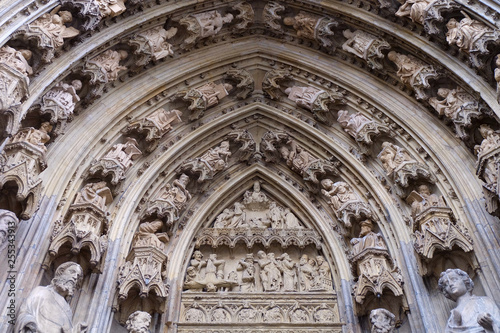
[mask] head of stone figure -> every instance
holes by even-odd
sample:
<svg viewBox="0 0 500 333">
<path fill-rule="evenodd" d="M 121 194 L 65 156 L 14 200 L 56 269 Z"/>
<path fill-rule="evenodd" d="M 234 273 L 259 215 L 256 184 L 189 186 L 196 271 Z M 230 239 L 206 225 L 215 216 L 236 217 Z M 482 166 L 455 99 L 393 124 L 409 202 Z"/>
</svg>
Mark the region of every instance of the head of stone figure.
<svg viewBox="0 0 500 333">
<path fill-rule="evenodd" d="M 373 225 L 371 221 L 370 220 L 366 220 L 360 223 L 361 226 L 360 237 L 362 237 L 366 235 L 372 231 L 373 227 Z"/>
<path fill-rule="evenodd" d="M 430 191 L 427 185 L 420 185 L 418 188 L 418 192 L 421 194 L 430 195 Z"/>
<path fill-rule="evenodd" d="M 482 137 L 486 139 L 489 136 L 495 132 L 491 129 L 491 127 L 486 124 L 482 124 L 479 129 L 480 133 L 481 133 Z"/>
<path fill-rule="evenodd" d="M 438 287 L 445 297 L 454 301 L 456 301 L 459 297 L 464 295 L 464 294 L 472 292 L 474 284 L 466 272 L 460 269 L 447 269 L 446 271 L 442 272 L 438 281 Z"/>
<path fill-rule="evenodd" d="M 224 149 L 228 149 L 229 147 L 229 141 L 222 141 L 220 145 L 220 147 Z"/>
<path fill-rule="evenodd" d="M 81 90 L 82 86 L 82 82 L 79 80 L 73 80 L 71 83 L 71 84 L 76 91 L 77 91 Z"/>
<path fill-rule="evenodd" d="M 500 56 L 499 54 L 496 58 L 496 66 L 499 67 L 500 67 Z"/>
<path fill-rule="evenodd" d="M 128 52 L 124 50 L 119 50 L 118 52 L 120 56 L 120 59 L 123 60 L 127 58 L 128 56 Z"/>
<path fill-rule="evenodd" d="M 83 271 L 80 265 L 76 263 L 72 262 L 67 262 L 62 264 L 56 269 L 55 276 L 52 280 L 51 283 L 59 294 L 65 297 L 72 297 L 76 288 L 80 285 L 83 275 Z"/>
<path fill-rule="evenodd" d="M 28 61 L 32 58 L 32 52 L 30 50 L 26 49 L 23 49 L 19 50 L 19 51 L 25 60 Z"/>
<path fill-rule="evenodd" d="M 388 59 L 394 62 L 395 62 L 395 61 L 397 58 L 397 53 L 393 51 L 390 51 L 388 54 Z M 383 144 L 382 147 L 384 146 Z"/>
<path fill-rule="evenodd" d="M 253 254 L 249 253 L 251 254 L 247 254 L 245 260 L 247 262 L 253 263 L 254 258 Z"/>
<path fill-rule="evenodd" d="M 439 88 L 437 94 L 439 96 L 443 98 L 445 98 L 448 94 L 450 91 L 450 89 L 444 88 Z"/>
<path fill-rule="evenodd" d="M 334 193 L 339 193 L 343 194 L 343 193 L 347 192 L 348 184 L 344 182 L 336 182 L 338 183 L 334 184 L 335 188 L 334 189 Z"/>
<path fill-rule="evenodd" d="M 182 174 L 179 178 L 179 182 L 185 186 L 186 186 L 189 181 L 189 176 L 185 175 L 187 174 Z"/>
<path fill-rule="evenodd" d="M 228 92 L 232 90 L 233 88 L 233 86 L 232 85 L 228 83 L 224 83 L 223 85 L 225 90 L 227 91 L 225 92 Z"/>
<path fill-rule="evenodd" d="M 0 248 L 2 248 L 2 244 L 6 242 L 8 235 L 10 229 L 16 230 L 18 223 L 18 219 L 14 213 L 8 210 L 4 210 L 0 209 Z"/>
<path fill-rule="evenodd" d="M 283 19 L 283 23 L 288 26 L 292 26 L 294 25 L 296 21 L 294 17 L 286 17 Z"/>
<path fill-rule="evenodd" d="M 63 23 L 68 23 L 72 21 L 72 16 L 71 12 L 67 11 L 61 11 L 57 14 L 61 17 Z"/>
<path fill-rule="evenodd" d="M 201 260 L 203 258 L 203 254 L 201 252 L 197 250 L 197 251 L 194 252 L 193 257 L 194 259 Z"/>
<path fill-rule="evenodd" d="M 301 265 L 305 265 L 308 261 L 309 259 L 307 255 L 305 254 L 304 254 L 300 257 L 299 264 Z"/>
<path fill-rule="evenodd" d="M 261 250 L 257 252 L 257 256 L 260 258 L 265 258 L 267 257 L 265 252 Z"/>
<path fill-rule="evenodd" d="M 287 159 L 290 153 L 289 152 L 288 148 L 287 148 L 284 146 L 282 146 L 279 150 L 283 158 Z"/>
<path fill-rule="evenodd" d="M 260 187 L 260 183 L 259 181 L 255 181 L 253 185 L 253 190 L 256 192 L 260 192 L 261 186 Z"/>
<path fill-rule="evenodd" d="M 323 188 L 327 190 L 332 188 L 333 182 L 331 179 L 326 178 L 321 181 L 321 185 Z"/>
<path fill-rule="evenodd" d="M 450 19 L 448 23 L 446 25 L 448 29 L 448 30 L 452 29 L 456 27 L 458 23 L 456 20 L 457 19 L 451 18 L 453 19 Z"/>
<path fill-rule="evenodd" d="M 371 333 L 386 333 L 393 332 L 393 328 L 395 327 L 395 315 L 385 309 L 381 308 L 379 309 L 375 309 L 371 311 L 370 316 L 370 320 L 372 327 Z"/>
<path fill-rule="evenodd" d="M 326 260 L 322 257 L 324 256 L 317 256 L 316 259 L 317 264 L 320 265 Z"/>
<path fill-rule="evenodd" d="M 40 130 L 46 133 L 50 133 L 53 127 L 52 126 L 49 122 L 43 122 L 41 125 Z"/>
<path fill-rule="evenodd" d="M 130 315 L 126 323 L 126 329 L 127 329 L 129 333 L 148 333 L 151 321 L 151 316 L 149 313 L 141 311 L 136 311 Z"/>
</svg>

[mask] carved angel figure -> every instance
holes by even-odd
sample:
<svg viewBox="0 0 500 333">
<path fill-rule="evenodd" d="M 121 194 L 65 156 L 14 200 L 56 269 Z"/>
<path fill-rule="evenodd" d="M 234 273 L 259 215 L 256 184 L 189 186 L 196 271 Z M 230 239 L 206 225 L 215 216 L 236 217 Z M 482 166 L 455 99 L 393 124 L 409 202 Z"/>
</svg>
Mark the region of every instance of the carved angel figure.
<svg viewBox="0 0 500 333">
<path fill-rule="evenodd" d="M 112 50 L 108 50 L 93 58 L 89 61 L 95 64 L 101 68 L 101 70 L 107 79 L 107 82 L 115 81 L 118 77 L 118 73 L 123 70 L 127 70 L 127 66 L 120 66 L 119 62 L 127 58 L 128 54 L 126 51 L 122 50 L 116 51 Z"/>
<path fill-rule="evenodd" d="M 162 228 L 163 222 L 159 220 L 149 222 L 144 222 L 139 225 L 139 229 L 134 236 L 133 247 L 152 247 L 156 248 L 161 251 L 165 251 L 165 245 L 169 240 L 169 236 L 165 233 L 158 233 L 156 232 Z"/>
<path fill-rule="evenodd" d="M 27 78 L 33 73 L 32 69 L 28 62 L 32 56 L 32 52 L 28 50 L 23 49 L 19 51 L 13 48 L 8 46 L 3 46 L 5 47 L 0 48 L 0 62 L 18 71 Z"/>
<path fill-rule="evenodd" d="M 418 22 L 416 23 L 424 24 L 424 20 L 427 14 L 426 8 L 438 0 L 407 0 L 398 10 L 395 15 L 400 17 L 409 16 L 413 22 Z"/>
<path fill-rule="evenodd" d="M 373 249 L 387 250 L 386 245 L 380 233 L 376 233 L 372 231 L 373 225 L 370 220 L 366 220 L 360 223 L 361 229 L 360 233 L 358 238 L 352 238 L 350 242 L 352 246 L 352 255 L 355 256 L 359 254 L 365 250 L 370 248 Z"/>
<path fill-rule="evenodd" d="M 135 53 L 139 55 L 139 59 L 136 63 L 137 66 L 143 66 L 147 64 L 152 60 L 156 61 L 173 54 L 172 45 L 166 41 L 177 34 L 178 29 L 175 26 L 166 31 L 162 26 L 158 26 L 139 33 L 133 36 L 129 43 L 130 44 L 136 47 Z"/>
<path fill-rule="evenodd" d="M 89 204 L 97 206 L 100 209 L 104 211 L 106 207 L 106 205 L 111 203 L 113 199 L 110 189 L 107 186 L 106 182 L 102 181 L 95 183 L 89 183 L 84 186 L 77 195 L 74 202 L 74 205 Z"/>
<path fill-rule="evenodd" d="M 56 7 L 52 12 L 44 14 L 39 18 L 28 25 L 28 29 L 27 33 L 35 33 L 40 30 L 47 38 L 51 40 L 53 48 L 57 49 L 63 46 L 64 42 L 64 39 L 71 38 L 77 36 L 80 32 L 78 29 L 66 26 L 67 23 L 71 23 L 73 19 L 72 14 L 68 11 L 59 11 L 59 7 Z"/>
<path fill-rule="evenodd" d="M 400 147 L 388 142 L 384 142 L 382 145 L 383 150 L 379 153 L 378 157 L 387 173 L 387 175 L 391 175 L 395 171 L 400 168 L 407 163 L 417 163 L 417 161 L 412 158 L 406 149 Z"/>
<path fill-rule="evenodd" d="M 220 145 L 217 147 L 209 149 L 207 152 L 200 157 L 200 161 L 205 164 L 207 168 L 216 172 L 224 169 L 227 165 L 227 158 L 231 156 L 231 152 L 229 150 L 229 141 L 222 141 Z"/>
<path fill-rule="evenodd" d="M 229 95 L 229 91 L 233 89 L 232 85 L 226 83 L 222 84 L 215 84 L 214 82 L 210 82 L 196 89 L 197 91 L 201 92 L 206 103 L 205 108 L 208 108 L 214 105 L 218 104 L 219 100 Z"/>
<path fill-rule="evenodd" d="M 178 179 L 173 181 L 172 186 L 168 184 L 165 188 L 160 194 L 156 200 L 167 202 L 169 206 L 174 208 L 178 211 L 182 209 L 185 205 L 188 200 L 191 199 L 191 194 L 187 191 L 186 187 L 190 180 L 189 176 L 182 174 Z"/>
</svg>

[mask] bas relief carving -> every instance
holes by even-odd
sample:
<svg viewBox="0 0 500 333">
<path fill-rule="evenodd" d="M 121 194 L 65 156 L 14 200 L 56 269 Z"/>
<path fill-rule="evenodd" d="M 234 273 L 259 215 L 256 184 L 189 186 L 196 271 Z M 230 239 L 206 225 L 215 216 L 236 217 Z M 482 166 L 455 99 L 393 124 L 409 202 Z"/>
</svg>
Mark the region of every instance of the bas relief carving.
<svg viewBox="0 0 500 333">
<path fill-rule="evenodd" d="M 334 35 L 333 29 L 338 26 L 339 23 L 330 18 L 318 16 L 301 11 L 294 17 L 285 17 L 283 21 L 285 25 L 292 26 L 296 31 L 298 37 L 314 40 L 318 41 L 323 47 L 332 47 L 333 45 L 332 40 L 329 38 Z"/>
<path fill-rule="evenodd" d="M 343 34 L 347 41 L 342 46 L 343 50 L 353 54 L 362 59 L 365 60 L 370 68 L 380 70 L 384 68 L 381 61 L 384 57 L 383 51 L 391 48 L 390 44 L 384 40 L 360 30 L 357 30 L 353 32 L 349 30 L 344 30 Z"/>
</svg>

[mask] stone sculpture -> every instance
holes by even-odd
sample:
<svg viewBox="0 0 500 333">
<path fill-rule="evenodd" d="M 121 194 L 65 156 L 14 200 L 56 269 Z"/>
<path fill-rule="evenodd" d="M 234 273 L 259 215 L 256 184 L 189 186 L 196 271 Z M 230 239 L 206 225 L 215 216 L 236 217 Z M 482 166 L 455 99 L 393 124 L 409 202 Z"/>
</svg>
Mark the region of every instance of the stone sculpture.
<svg viewBox="0 0 500 333">
<path fill-rule="evenodd" d="M 96 162 L 92 164 L 89 170 L 90 175 L 102 174 L 104 177 L 109 174 L 112 174 L 111 184 L 116 185 L 125 179 L 125 173 L 133 164 L 133 160 L 139 158 L 142 154 L 135 139 L 129 137 L 125 143 L 120 143 L 113 145 L 112 149 L 108 151 L 106 155 Z"/>
<path fill-rule="evenodd" d="M 331 47 L 333 44 L 331 38 L 334 34 L 333 28 L 337 27 L 339 23 L 328 17 L 322 17 L 301 11 L 294 17 L 286 17 L 283 21 L 285 25 L 291 26 L 297 31 L 297 36 L 308 39 L 318 41 L 323 47 Z"/>
<path fill-rule="evenodd" d="M 480 22 L 469 17 L 463 10 L 462 13 L 465 17 L 459 22 L 454 18 L 450 19 L 446 25 L 448 29 L 446 35 L 446 39 L 450 45 L 455 45 L 469 55 L 470 61 L 474 67 L 481 68 L 484 66 L 484 61 L 479 57 L 489 55 L 488 44 L 494 44 L 498 45 L 500 42 L 500 29 L 493 29 Z"/>
<path fill-rule="evenodd" d="M 197 42 L 202 39 L 210 38 L 218 34 L 223 27 L 224 24 L 231 23 L 234 17 L 232 14 L 228 13 L 226 15 L 222 16 L 220 12 L 216 10 L 196 14 L 192 14 L 182 18 L 179 20 L 179 24 L 185 26 L 188 36 L 181 45 L 181 48 L 186 49 L 190 49 Z"/>
<path fill-rule="evenodd" d="M 126 51 L 122 50 L 114 51 L 116 50 L 108 50 L 104 52 L 88 61 L 88 67 L 94 66 L 99 69 L 98 80 L 104 83 L 115 81 L 118 77 L 119 72 L 128 68 L 126 66 L 122 66 L 118 63 L 123 60 L 127 58 L 128 54 Z"/>
<path fill-rule="evenodd" d="M 395 328 L 395 315 L 391 313 L 391 312 L 387 310 L 382 308 L 371 310 L 369 319 L 372 325 L 371 333 L 393 333 Z"/>
<path fill-rule="evenodd" d="M 445 297 L 457 303 L 457 307 L 452 310 L 445 329 L 445 333 L 464 332 L 476 332 L 481 333 L 496 332 L 500 332 L 500 310 L 495 301 L 488 297 L 481 297 L 472 295 L 474 284 L 466 272 L 459 269 L 448 269 L 442 273 L 438 282 L 438 287 Z"/>
<path fill-rule="evenodd" d="M 219 146 L 210 149 L 206 152 L 200 157 L 183 162 L 180 168 L 183 171 L 188 171 L 195 174 L 199 174 L 198 182 L 202 182 L 211 179 L 219 172 L 227 168 L 228 166 L 228 159 L 231 155 L 229 148 L 229 141 L 222 141 Z"/>
<path fill-rule="evenodd" d="M 187 269 L 191 271 L 184 283 L 184 289 L 191 291 L 199 291 L 214 292 L 226 289 L 230 290 L 234 287 L 238 285 L 239 282 L 226 278 L 224 270 L 226 261 L 218 259 L 216 254 L 210 254 L 208 260 L 203 260 L 203 254 L 199 251 L 194 251 L 193 258 L 190 262 L 191 266 Z M 202 274 L 202 269 L 204 269 L 204 274 Z"/>
<path fill-rule="evenodd" d="M 57 124 L 56 128 L 53 131 L 54 135 L 63 134 L 65 126 L 68 120 L 71 120 L 76 104 L 80 99 L 77 93 L 82 87 L 82 82 L 79 80 L 73 80 L 70 85 L 61 81 L 57 84 L 43 96 L 40 110 L 40 114 L 50 116 L 50 123 Z"/>
<path fill-rule="evenodd" d="M 498 56 L 497 54 L 495 65 L 496 63 L 496 67 L 494 71 L 494 77 L 497 83 L 497 100 L 500 105 L 500 53 Z"/>
<path fill-rule="evenodd" d="M 337 98 L 331 93 L 324 90 L 309 86 L 307 87 L 294 86 L 286 89 L 285 92 L 288 96 L 289 99 L 296 103 L 297 106 L 310 110 L 314 115 L 314 117 L 320 121 L 325 122 L 327 121 L 325 115 L 329 112 L 329 108 L 328 104 L 333 103 L 339 102 L 339 98 Z"/>
<path fill-rule="evenodd" d="M 223 83 L 216 84 L 215 82 L 208 82 L 202 86 L 194 89 L 181 91 L 175 94 L 174 99 L 178 99 L 179 98 L 190 103 L 187 109 L 191 111 L 189 118 L 190 121 L 196 120 L 202 117 L 207 109 L 218 104 L 224 97 L 228 96 L 233 87 L 231 84 Z"/>
<path fill-rule="evenodd" d="M 362 219 L 371 218 L 373 214 L 369 205 L 361 200 L 359 196 L 353 191 L 348 183 L 340 181 L 335 183 L 327 178 L 320 181 L 323 188 L 321 191 L 324 196 L 329 200 L 329 203 L 334 211 L 336 217 L 343 222 L 345 226 L 349 228 L 352 226 L 352 222 L 358 221 Z"/>
<path fill-rule="evenodd" d="M 384 40 L 360 30 L 357 30 L 353 32 L 349 30 L 344 30 L 343 34 L 347 41 L 342 45 L 342 49 L 366 61 L 370 68 L 380 70 L 384 68 L 381 62 L 380 62 L 384 57 L 383 51 L 391 48 L 390 44 Z"/>
<path fill-rule="evenodd" d="M 254 258 L 253 254 L 247 254 L 246 259 L 241 259 L 238 263 L 237 270 L 242 272 L 240 291 L 243 292 L 255 292 L 255 273 L 256 269 L 254 263 Z"/>
<path fill-rule="evenodd" d="M 253 24 L 254 20 L 255 13 L 252 6 L 248 3 L 244 1 L 235 4 L 231 9 L 236 10 L 240 13 L 234 19 L 235 26 L 234 24 L 233 30 L 238 33 L 244 32 L 246 30 Z"/>
<path fill-rule="evenodd" d="M 401 5 L 395 15 L 401 17 L 407 16 L 411 18 L 412 21 L 417 23 L 424 24 L 424 20 L 426 16 L 426 8 L 430 6 L 430 5 L 438 0 L 407 0 L 403 5 Z"/>
<path fill-rule="evenodd" d="M 27 43 L 33 41 L 36 46 L 42 54 L 42 61 L 46 63 L 52 62 L 56 52 L 60 51 L 64 43 L 64 40 L 77 36 L 80 32 L 78 29 L 67 25 L 71 23 L 73 19 L 72 14 L 68 11 L 59 11 L 60 6 L 55 8 L 52 12 L 41 15 L 39 18 L 32 22 L 19 28 L 14 34 L 14 39 L 20 39 Z"/>
<path fill-rule="evenodd" d="M 395 15 L 401 17 L 409 17 L 412 21 L 423 25 L 426 31 L 431 34 L 436 34 L 440 32 L 440 27 L 437 25 L 444 20 L 442 14 L 445 12 L 449 12 L 460 8 L 459 4 L 453 0 L 406 0 L 406 2 L 401 5 Z"/>
<path fill-rule="evenodd" d="M 412 56 L 400 54 L 392 50 L 388 55 L 388 59 L 395 63 L 398 69 L 397 75 L 404 85 L 414 90 L 418 100 L 424 100 L 428 99 L 428 96 L 424 90 L 431 87 L 428 80 L 437 79 L 440 75 L 432 65 L 429 65 Z"/>
<path fill-rule="evenodd" d="M 67 300 L 71 299 L 76 289 L 81 282 L 83 275 L 82 268 L 77 264 L 72 262 L 68 262 L 60 265 L 56 270 L 55 275 L 50 285 L 44 287 L 40 286 L 33 289 L 24 303 L 20 306 L 14 331 L 17 332 L 64 332 L 83 333 L 87 332 L 87 325 L 82 323 L 74 326 L 72 322 L 72 312 Z"/>
<path fill-rule="evenodd" d="M 145 66 L 152 61 L 157 61 L 173 54 L 172 45 L 166 41 L 175 36 L 178 30 L 175 26 L 166 31 L 161 25 L 142 32 L 140 32 L 131 37 L 128 43 L 135 48 L 134 52 L 138 57 L 135 65 L 139 67 Z"/>
<path fill-rule="evenodd" d="M 86 31 L 94 30 L 104 18 L 117 16 L 123 13 L 126 9 L 125 0 L 61 0 L 61 5 L 67 8 L 73 8 L 78 14 L 78 16 L 83 18 L 82 28 Z M 129 2 L 137 2 L 137 0 L 129 0 Z"/>
<path fill-rule="evenodd" d="M 15 249 L 15 233 L 18 227 L 19 221 L 16 215 L 12 212 L 4 209 L 0 209 L 0 254 L 4 255 L 4 249 L 8 248 L 11 249 Z M 10 258 L 6 254 L 4 258 Z"/>
<path fill-rule="evenodd" d="M 494 214 L 498 214 L 497 210 L 499 206 L 498 167 L 500 156 L 500 134 L 492 130 L 490 126 L 484 124 L 480 126 L 479 130 L 484 139 L 481 144 L 474 147 L 475 152 L 478 156 L 478 160 L 476 166 L 476 173 L 485 183 L 483 186 L 483 191 L 486 198 L 486 207 L 488 212 Z"/>
<path fill-rule="evenodd" d="M 281 273 L 278 267 L 278 264 L 274 256 L 274 253 L 269 253 L 267 254 L 263 251 L 258 251 L 257 255 L 258 257 L 257 262 L 260 268 L 260 278 L 262 285 L 263 291 L 278 291 L 282 283 L 282 278 Z"/>
<path fill-rule="evenodd" d="M 280 22 L 282 17 L 277 13 L 284 11 L 285 7 L 279 3 L 274 1 L 268 1 L 264 8 L 263 15 L 263 21 L 267 27 L 275 31 L 276 32 L 283 33 L 283 29 Z"/>
<path fill-rule="evenodd" d="M 293 76 L 289 72 L 285 70 L 273 69 L 265 73 L 262 85 L 262 89 L 271 99 L 275 100 L 279 100 L 281 95 L 283 94 L 281 90 L 281 84 L 286 81 L 290 81 L 293 80 Z"/>
<path fill-rule="evenodd" d="M 151 316 L 149 313 L 142 311 L 135 311 L 129 316 L 126 322 L 126 328 L 129 333 L 150 333 L 149 328 L 151 324 Z"/>
</svg>

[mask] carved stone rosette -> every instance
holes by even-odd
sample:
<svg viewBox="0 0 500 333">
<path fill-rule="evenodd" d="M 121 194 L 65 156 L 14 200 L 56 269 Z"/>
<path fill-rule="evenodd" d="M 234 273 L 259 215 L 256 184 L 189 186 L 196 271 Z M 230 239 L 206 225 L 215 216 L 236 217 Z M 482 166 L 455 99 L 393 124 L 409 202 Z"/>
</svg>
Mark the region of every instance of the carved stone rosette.
<svg viewBox="0 0 500 333">
<path fill-rule="evenodd" d="M 383 66 L 380 61 L 384 58 L 383 50 L 387 50 L 391 48 L 390 44 L 384 40 L 360 30 L 352 32 L 349 30 L 345 30 L 342 34 L 348 39 L 342 46 L 342 50 L 349 52 L 366 61 L 370 68 L 381 70 Z"/>
<path fill-rule="evenodd" d="M 37 145 L 30 143 L 27 139 L 34 129 L 30 128 L 24 128 L 19 131 L 5 147 L 0 156 L 0 189 L 9 183 L 14 183 L 16 187 L 14 201 L 21 203 L 22 209 L 19 215 L 21 219 L 28 220 L 34 213 L 37 209 L 41 198 L 42 186 L 42 181 L 39 177 L 40 173 L 46 169 L 45 148 L 43 144 Z"/>
</svg>

